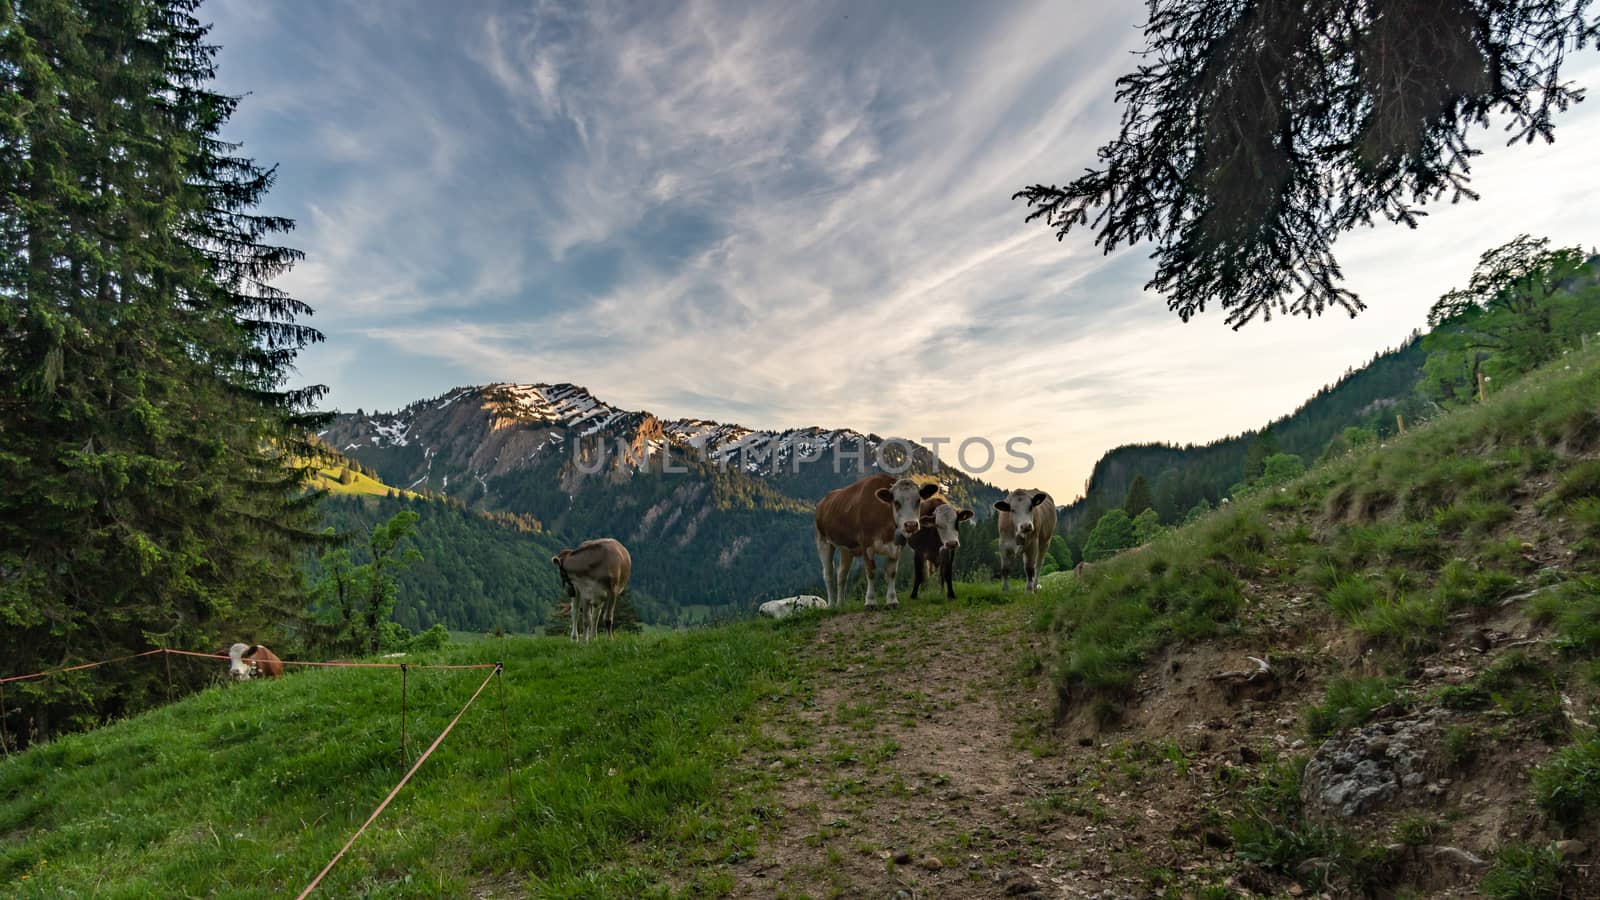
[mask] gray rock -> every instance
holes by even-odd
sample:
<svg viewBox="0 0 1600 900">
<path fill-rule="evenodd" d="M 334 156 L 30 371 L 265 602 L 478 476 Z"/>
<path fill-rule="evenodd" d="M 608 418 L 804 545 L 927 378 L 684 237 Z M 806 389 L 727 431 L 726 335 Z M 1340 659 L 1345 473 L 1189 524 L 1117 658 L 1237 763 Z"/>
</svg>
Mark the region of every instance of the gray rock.
<svg viewBox="0 0 1600 900">
<path fill-rule="evenodd" d="M 801 595 L 762 603 L 759 608 L 760 615 L 776 619 L 781 619 L 803 610 L 823 608 L 827 607 L 827 601 L 823 598 L 813 595 Z"/>
<path fill-rule="evenodd" d="M 1421 788 L 1427 781 L 1427 757 L 1424 749 L 1437 733 L 1443 713 L 1374 723 L 1326 741 L 1307 765 L 1302 785 L 1302 800 L 1309 813 L 1322 818 L 1348 818 L 1368 812 L 1393 799 L 1405 790 Z"/>
<path fill-rule="evenodd" d="M 1459 868 L 1469 870 L 1480 870 L 1488 867 L 1489 863 L 1485 860 L 1463 849 L 1447 846 L 1433 846 L 1424 849 L 1426 853 L 1434 859 L 1447 862 Z"/>
</svg>

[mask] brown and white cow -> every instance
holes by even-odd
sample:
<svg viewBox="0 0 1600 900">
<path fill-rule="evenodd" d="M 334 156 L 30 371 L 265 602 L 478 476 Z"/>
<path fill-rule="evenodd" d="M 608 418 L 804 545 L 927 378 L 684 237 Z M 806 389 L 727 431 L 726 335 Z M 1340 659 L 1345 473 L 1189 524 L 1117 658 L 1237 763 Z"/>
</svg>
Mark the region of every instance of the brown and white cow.
<svg viewBox="0 0 1600 900">
<path fill-rule="evenodd" d="M 283 667 L 281 660 L 266 647 L 256 644 L 235 643 L 229 649 L 228 654 L 230 658 L 229 675 L 236 680 L 246 680 L 258 677 L 276 678 L 282 675 Z"/>
<path fill-rule="evenodd" d="M 910 545 L 915 554 L 913 588 L 910 596 L 915 599 L 926 574 L 937 567 L 941 584 L 946 590 L 948 599 L 956 599 L 953 587 L 953 566 L 955 555 L 960 545 L 958 524 L 974 517 L 974 510 L 954 507 L 941 495 L 923 501 L 920 507 L 919 530 L 910 538 Z"/>
<path fill-rule="evenodd" d="M 615 539 L 603 538 L 583 542 L 576 548 L 563 550 L 551 560 L 560 573 L 567 594 L 571 599 L 571 636 L 573 640 L 591 641 L 596 635 L 600 619 L 605 618 L 608 634 L 613 633 L 616 605 L 631 575 L 631 556 L 625 547 Z"/>
<path fill-rule="evenodd" d="M 865 607 L 875 607 L 876 556 L 881 555 L 887 558 L 886 603 L 890 608 L 898 605 L 895 582 L 901 548 L 920 529 L 920 504 L 939 490 L 936 484 L 921 485 L 910 479 L 877 473 L 830 492 L 816 506 L 816 539 L 829 605 L 836 608 L 842 605 L 853 559 L 858 555 L 863 559 L 867 577 Z M 838 554 L 837 569 L 833 563 L 836 550 Z"/>
<path fill-rule="evenodd" d="M 1002 575 L 1002 590 L 1008 590 L 1010 557 L 1021 556 L 1024 564 L 1025 588 L 1031 594 L 1039 589 L 1039 568 L 1055 531 L 1056 521 L 1056 507 L 1048 493 L 1029 490 L 1014 490 L 996 502 L 1000 566 Z"/>
</svg>

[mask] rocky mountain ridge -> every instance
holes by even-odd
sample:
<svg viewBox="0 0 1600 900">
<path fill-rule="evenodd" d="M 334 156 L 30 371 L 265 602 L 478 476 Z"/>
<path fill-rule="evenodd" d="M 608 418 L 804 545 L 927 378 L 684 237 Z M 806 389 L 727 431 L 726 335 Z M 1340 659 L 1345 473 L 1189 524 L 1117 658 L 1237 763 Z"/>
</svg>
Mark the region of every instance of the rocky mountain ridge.
<svg viewBox="0 0 1600 900">
<path fill-rule="evenodd" d="M 815 590 L 820 584 L 809 509 L 826 492 L 886 466 L 897 471 L 910 453 L 909 473 L 937 478 L 954 501 L 986 510 L 1000 490 L 944 463 L 923 445 L 844 428 L 810 427 L 773 431 L 697 418 L 663 419 L 650 412 L 620 408 L 571 383 L 499 384 L 458 388 L 392 412 L 341 413 L 318 437 L 327 445 L 367 466 L 394 487 L 446 495 L 475 509 L 533 515 L 563 538 L 574 540 L 609 534 L 636 548 L 635 578 L 641 589 L 678 606 L 712 607 L 705 615 L 742 615 L 763 599 Z"/>
</svg>

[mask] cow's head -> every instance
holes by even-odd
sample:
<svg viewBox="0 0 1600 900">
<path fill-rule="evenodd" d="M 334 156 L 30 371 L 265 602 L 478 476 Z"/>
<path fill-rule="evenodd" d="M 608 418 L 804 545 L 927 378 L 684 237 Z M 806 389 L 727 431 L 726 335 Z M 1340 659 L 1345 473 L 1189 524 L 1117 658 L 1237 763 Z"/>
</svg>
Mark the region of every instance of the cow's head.
<svg viewBox="0 0 1600 900">
<path fill-rule="evenodd" d="M 1014 490 L 993 504 L 997 511 L 1012 513 L 1013 534 L 1001 537 L 1013 537 L 1018 540 L 1026 539 L 1034 531 L 1033 512 L 1034 508 L 1046 502 L 1049 498 L 1045 492 L 1040 492 L 1021 490 Z"/>
<path fill-rule="evenodd" d="M 938 492 L 938 484 L 919 485 L 909 478 L 899 478 L 888 488 L 878 490 L 875 497 L 892 507 L 898 542 L 916 533 L 919 527 L 921 501 L 931 497 Z"/>
<path fill-rule="evenodd" d="M 958 524 L 974 517 L 974 511 L 970 509 L 958 509 L 947 503 L 937 506 L 933 512 L 920 518 L 920 527 L 926 529 L 935 529 L 943 549 L 956 550 L 960 547 Z"/>
<path fill-rule="evenodd" d="M 250 645 L 243 643 L 234 643 L 227 652 L 230 658 L 229 675 L 236 680 L 246 680 L 256 676 L 256 668 L 254 662 L 243 658 L 244 654 L 250 650 Z"/>
<path fill-rule="evenodd" d="M 571 550 L 563 550 L 552 558 L 552 562 L 560 574 L 564 589 L 566 593 L 569 597 L 576 597 L 576 590 L 574 585 L 565 569 L 563 564 L 565 560 L 573 551 Z"/>
</svg>

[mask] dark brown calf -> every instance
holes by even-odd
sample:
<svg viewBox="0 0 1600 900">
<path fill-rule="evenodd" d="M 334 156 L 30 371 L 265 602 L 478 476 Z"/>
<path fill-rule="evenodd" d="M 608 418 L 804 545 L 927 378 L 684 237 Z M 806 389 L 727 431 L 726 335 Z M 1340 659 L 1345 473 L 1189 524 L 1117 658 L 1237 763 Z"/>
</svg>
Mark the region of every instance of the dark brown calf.
<svg viewBox="0 0 1600 900">
<path fill-rule="evenodd" d="M 928 570 L 937 565 L 941 584 L 946 590 L 948 600 L 956 598 L 953 586 L 953 565 L 956 552 L 959 548 L 958 524 L 972 518 L 974 514 L 971 509 L 958 509 L 952 506 L 942 497 L 934 497 L 923 501 L 920 508 L 919 529 L 910 539 L 909 543 L 915 553 L 914 578 L 911 596 L 915 598 Z"/>
</svg>

